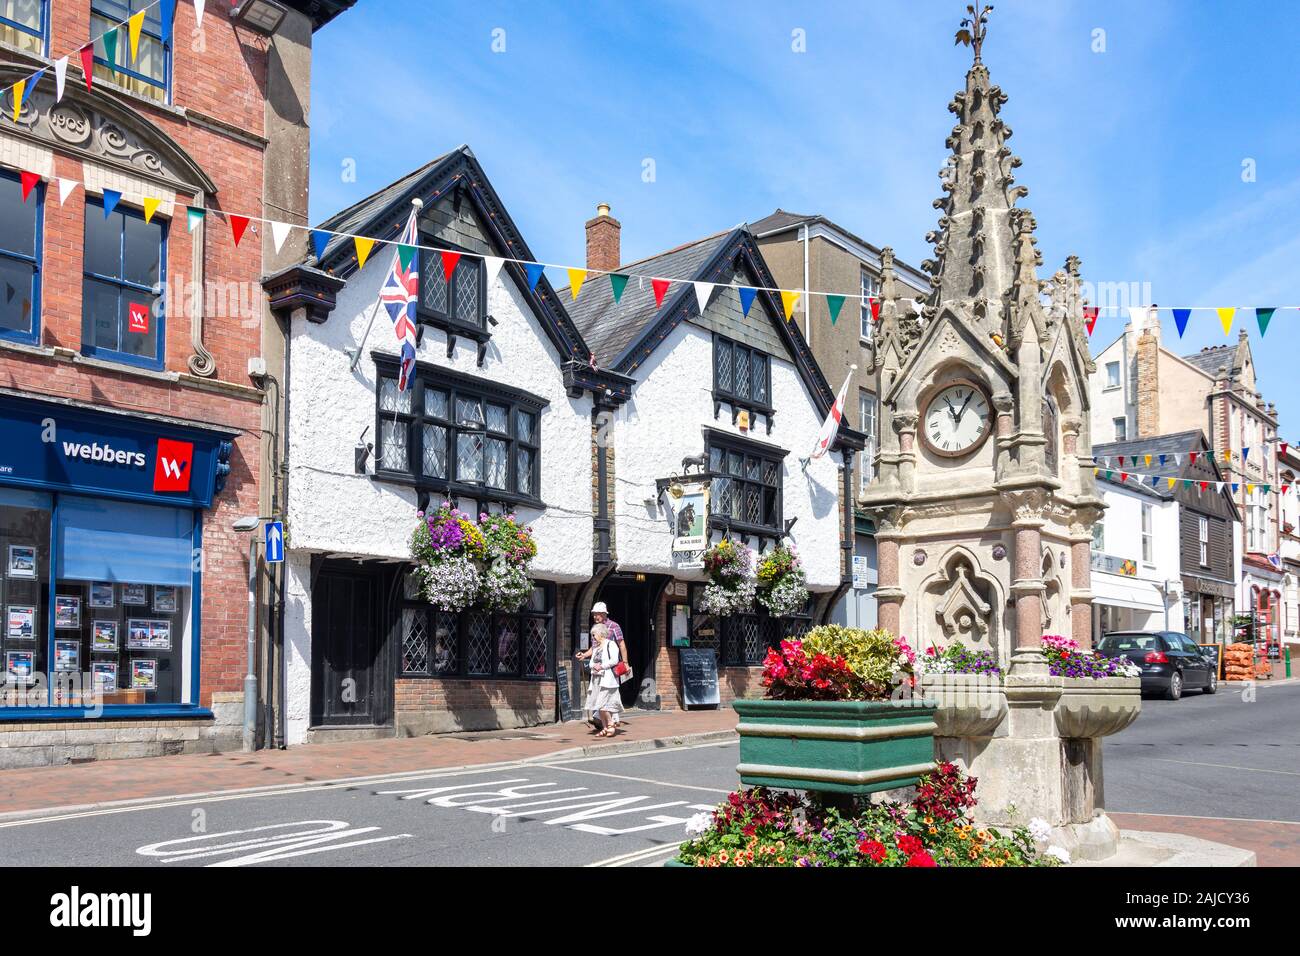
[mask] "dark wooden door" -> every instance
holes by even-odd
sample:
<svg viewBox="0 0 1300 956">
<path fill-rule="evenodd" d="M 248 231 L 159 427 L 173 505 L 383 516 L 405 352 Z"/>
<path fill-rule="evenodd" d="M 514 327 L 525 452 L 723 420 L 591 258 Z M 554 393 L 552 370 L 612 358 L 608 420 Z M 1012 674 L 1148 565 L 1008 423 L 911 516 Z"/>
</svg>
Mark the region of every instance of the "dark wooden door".
<svg viewBox="0 0 1300 956">
<path fill-rule="evenodd" d="M 389 719 L 388 706 L 390 674 L 385 664 L 385 642 L 380 624 L 381 612 L 380 577 L 375 572 L 348 570 L 326 566 L 318 573 L 312 594 L 312 725 L 317 726 L 346 725 L 385 725 Z"/>
</svg>

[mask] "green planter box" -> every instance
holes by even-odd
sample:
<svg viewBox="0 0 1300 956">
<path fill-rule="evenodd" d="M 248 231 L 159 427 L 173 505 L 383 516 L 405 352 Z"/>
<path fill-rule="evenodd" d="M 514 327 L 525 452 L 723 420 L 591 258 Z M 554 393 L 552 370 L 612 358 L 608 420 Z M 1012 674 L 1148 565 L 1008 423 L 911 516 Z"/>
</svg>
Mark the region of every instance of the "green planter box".
<svg viewBox="0 0 1300 956">
<path fill-rule="evenodd" d="M 742 784 L 861 795 L 915 784 L 920 776 L 934 769 L 935 701 L 920 699 L 878 702 L 784 701 L 759 699 L 734 701 L 733 706 L 739 715 L 740 763 L 737 768 Z"/>
</svg>

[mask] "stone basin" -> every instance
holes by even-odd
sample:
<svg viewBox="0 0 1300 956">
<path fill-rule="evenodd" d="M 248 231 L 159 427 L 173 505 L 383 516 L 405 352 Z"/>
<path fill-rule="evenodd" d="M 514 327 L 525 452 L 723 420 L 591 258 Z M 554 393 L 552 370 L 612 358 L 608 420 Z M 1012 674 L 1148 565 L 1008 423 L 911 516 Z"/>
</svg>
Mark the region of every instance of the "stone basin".
<svg viewBox="0 0 1300 956">
<path fill-rule="evenodd" d="M 1120 732 L 1136 720 L 1141 710 L 1140 677 L 1108 677 L 1099 679 L 1077 678 L 1065 678 L 1060 699 L 1055 709 L 1055 719 L 1058 732 L 1062 738 L 1099 738 Z"/>
</svg>

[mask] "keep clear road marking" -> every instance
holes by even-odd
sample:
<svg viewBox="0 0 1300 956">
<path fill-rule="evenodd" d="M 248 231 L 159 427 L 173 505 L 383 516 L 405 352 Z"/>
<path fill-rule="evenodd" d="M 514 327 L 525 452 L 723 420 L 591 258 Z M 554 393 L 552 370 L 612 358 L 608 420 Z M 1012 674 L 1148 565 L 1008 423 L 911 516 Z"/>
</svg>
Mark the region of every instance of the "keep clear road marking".
<svg viewBox="0 0 1300 956">
<path fill-rule="evenodd" d="M 159 842 L 140 847 L 136 850 L 137 854 L 170 863 L 236 854 L 240 855 L 206 864 L 210 867 L 236 867 L 268 862 L 413 837 L 412 834 L 400 834 L 364 839 L 348 839 L 379 831 L 379 827 L 354 828 L 348 822 L 333 820 L 306 820 L 216 833 Z M 273 831 L 291 831 L 277 836 Z"/>
<path fill-rule="evenodd" d="M 562 814 L 542 823 L 603 836 L 619 836 L 672 826 L 684 826 L 690 817 L 647 812 L 672 808 L 694 811 L 712 811 L 713 804 L 689 804 L 687 799 L 646 804 L 650 796 L 621 796 L 619 791 L 593 792 L 586 787 L 561 787 L 557 781 L 532 783 L 525 777 L 447 786 L 375 791 L 376 795 L 398 796 L 403 800 L 422 800 L 429 805 L 445 809 L 457 809 L 509 818 Z M 586 822 L 630 814 L 644 814 L 647 822 L 619 828 Z"/>
</svg>

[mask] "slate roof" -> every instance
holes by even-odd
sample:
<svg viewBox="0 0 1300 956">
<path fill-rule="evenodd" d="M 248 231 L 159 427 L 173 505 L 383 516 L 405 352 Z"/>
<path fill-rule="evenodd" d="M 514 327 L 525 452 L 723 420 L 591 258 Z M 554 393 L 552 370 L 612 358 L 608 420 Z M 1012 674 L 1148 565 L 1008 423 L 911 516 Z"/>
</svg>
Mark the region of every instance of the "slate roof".
<svg viewBox="0 0 1300 956">
<path fill-rule="evenodd" d="M 1208 449 L 1208 444 L 1202 431 L 1195 429 L 1176 433 L 1109 443 L 1093 446 L 1093 458 L 1116 458 L 1121 455 L 1127 457 L 1150 454 L 1155 458 L 1162 454 L 1169 456 L 1181 453 L 1184 457 L 1184 468 L 1188 463 L 1186 457 L 1190 452 L 1200 452 Z M 1157 467 L 1159 462 L 1153 462 L 1153 467 Z"/>
<path fill-rule="evenodd" d="M 288 6 L 293 8 L 310 17 L 313 23 L 313 31 L 320 29 L 346 10 L 351 9 L 355 4 L 357 0 L 281 0 Z"/>
<path fill-rule="evenodd" d="M 1224 367 L 1231 371 L 1234 366 L 1236 348 L 1235 344 L 1204 348 L 1199 352 L 1181 357 L 1186 361 L 1212 377 L 1216 376 L 1219 368 Z"/>
<path fill-rule="evenodd" d="M 659 314 L 650 279 L 655 278 L 690 280 L 699 275 L 718 250 L 724 245 L 735 230 L 728 230 L 677 247 L 648 258 L 620 266 L 618 272 L 632 274 L 619 303 L 614 302 L 611 285 L 605 275 L 590 275 L 583 285 L 578 300 L 571 300 L 567 287 L 557 291 L 571 317 L 602 367 L 613 367 L 627 348 L 640 337 Z M 670 289 L 664 303 L 665 309 L 674 290 Z"/>
<path fill-rule="evenodd" d="M 1101 470 L 1097 480 L 1136 490 L 1165 501 L 1177 498 L 1177 488 L 1169 489 L 1166 483 L 1158 483 L 1154 489 L 1148 484 L 1139 486 L 1133 483 L 1121 483 L 1118 472 L 1130 470 L 1146 475 L 1154 474 L 1166 477 L 1193 478 L 1197 480 L 1224 480 L 1218 461 L 1212 454 L 1199 457 L 1195 466 L 1189 461 L 1189 452 L 1210 452 L 1209 443 L 1200 429 L 1092 446 L 1093 456 Z M 1149 469 L 1141 462 L 1129 460 L 1150 454 L 1154 461 Z M 1208 464 L 1213 472 L 1213 477 L 1195 471 Z M 1235 516 L 1236 510 L 1229 492 L 1225 490 L 1222 494 L 1231 505 Z M 1182 455 L 1182 466 L 1174 464 L 1172 457 L 1175 453 Z M 1157 457 L 1162 454 L 1170 457 L 1162 469 Z M 1116 460 L 1121 455 L 1125 456 L 1125 465 L 1121 468 Z M 1114 476 L 1108 480 L 1105 476 L 1106 469 L 1113 471 Z M 1107 469 L 1104 462 L 1107 457 L 1112 460 L 1111 467 Z"/>
<path fill-rule="evenodd" d="M 881 252 L 881 248 L 855 234 L 851 231 L 820 214 L 800 214 L 789 212 L 778 207 L 772 214 L 750 224 L 750 230 L 757 236 L 783 231 L 805 223 L 823 223 L 870 250 L 878 256 Z M 928 279 L 920 270 L 895 256 L 894 261 L 896 276 L 907 287 Z"/>
</svg>

